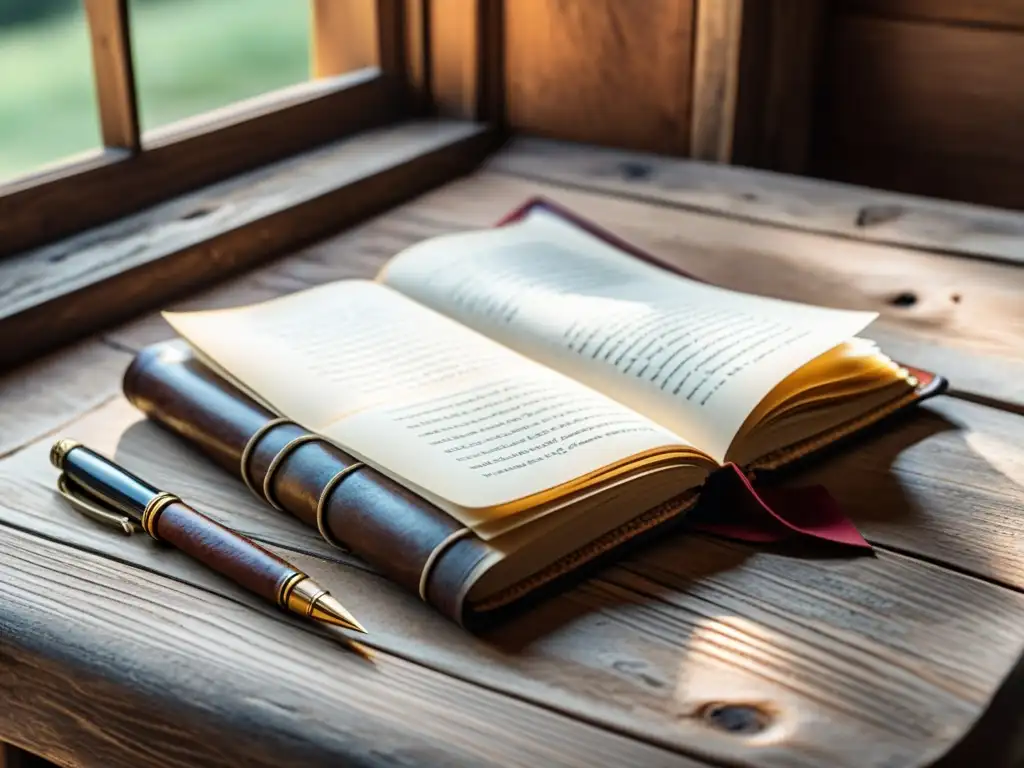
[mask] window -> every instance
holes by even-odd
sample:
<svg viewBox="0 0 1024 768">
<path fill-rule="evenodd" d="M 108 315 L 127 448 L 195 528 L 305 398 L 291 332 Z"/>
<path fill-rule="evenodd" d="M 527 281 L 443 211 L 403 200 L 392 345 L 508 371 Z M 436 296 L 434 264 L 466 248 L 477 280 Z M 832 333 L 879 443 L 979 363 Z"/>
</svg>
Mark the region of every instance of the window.
<svg viewBox="0 0 1024 768">
<path fill-rule="evenodd" d="M 133 59 L 142 130 L 154 128 L 308 80 L 310 70 L 310 6 L 295 0 L 180 0 L 130 0 Z"/>
<path fill-rule="evenodd" d="M 372 126 L 388 123 L 412 111 L 405 82 L 405 0 L 170 0 L 0 0 L 0 101 L 0 253 L 3 257 L 141 209 L 164 199 Z M 41 164 L 90 147 L 103 150 L 60 166 L 38 169 Z"/>
<path fill-rule="evenodd" d="M 89 32 L 82 7 L 71 2 L 0 0 L 0 160 L 0 183 L 87 150 L 98 150 L 101 145 L 92 77 L 89 70 L 90 54 Z"/>
<path fill-rule="evenodd" d="M 80 126 L 67 144 L 49 143 L 35 156 L 21 150 L 7 180 L 0 178 L 0 370 L 120 321 L 275 254 L 326 235 L 472 169 L 496 146 L 492 104 L 500 104 L 500 0 L 172 0 L 0 0 L 0 14 L 32 6 L 39 18 L 24 30 L 77 27 L 79 39 L 60 48 L 41 32 L 32 31 L 35 62 L 60 72 L 68 60 L 77 98 L 47 92 L 45 115 L 77 113 L 64 127 Z M 24 174 L 38 163 L 92 145 L 91 153 Z M 1 56 L 0 89 L 10 81 L 8 61 Z M 14 113 L 23 125 L 33 112 L 21 106 Z M 16 78 L 26 88 L 38 72 L 27 72 Z M 234 47 L 220 33 L 246 41 Z M 457 120 L 421 120 L 430 114 Z M 68 51 L 77 43 L 79 60 Z"/>
</svg>

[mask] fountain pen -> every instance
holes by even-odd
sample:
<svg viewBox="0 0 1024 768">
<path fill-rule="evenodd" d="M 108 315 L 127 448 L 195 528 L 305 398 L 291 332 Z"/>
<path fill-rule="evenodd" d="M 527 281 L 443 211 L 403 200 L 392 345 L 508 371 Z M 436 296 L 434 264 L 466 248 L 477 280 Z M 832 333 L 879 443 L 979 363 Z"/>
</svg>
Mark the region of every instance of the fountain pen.
<svg viewBox="0 0 1024 768">
<path fill-rule="evenodd" d="M 159 490 L 103 456 L 73 440 L 59 438 L 50 451 L 50 461 L 61 473 L 57 483 L 59 492 L 79 511 L 97 521 L 115 526 L 129 535 L 140 528 L 156 540 L 170 544 L 243 587 L 291 612 L 319 622 L 361 632 L 366 631 L 340 603 L 306 574 L 252 541 L 225 527 L 186 504 L 176 495 Z"/>
</svg>

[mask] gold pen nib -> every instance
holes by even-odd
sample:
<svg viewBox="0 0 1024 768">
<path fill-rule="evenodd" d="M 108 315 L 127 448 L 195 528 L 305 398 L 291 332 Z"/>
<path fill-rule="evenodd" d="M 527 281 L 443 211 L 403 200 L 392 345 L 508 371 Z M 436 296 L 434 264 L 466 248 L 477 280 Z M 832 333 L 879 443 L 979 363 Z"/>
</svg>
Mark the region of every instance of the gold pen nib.
<svg viewBox="0 0 1024 768">
<path fill-rule="evenodd" d="M 277 601 L 288 610 L 319 622 L 366 633 L 362 625 L 333 597 L 323 588 L 304 573 L 297 571 L 282 585 Z"/>
<path fill-rule="evenodd" d="M 365 628 L 343 607 L 339 601 L 330 595 L 325 593 L 316 598 L 311 607 L 309 615 L 314 620 L 356 631 L 366 633 Z"/>
</svg>

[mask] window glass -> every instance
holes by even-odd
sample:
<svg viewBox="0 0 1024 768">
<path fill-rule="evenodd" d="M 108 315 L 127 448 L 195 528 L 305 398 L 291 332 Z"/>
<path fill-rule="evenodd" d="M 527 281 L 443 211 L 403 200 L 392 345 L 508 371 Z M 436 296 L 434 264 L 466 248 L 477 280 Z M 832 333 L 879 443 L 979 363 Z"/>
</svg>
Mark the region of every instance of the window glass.
<svg viewBox="0 0 1024 768">
<path fill-rule="evenodd" d="M 0 0 L 0 183 L 87 150 L 99 148 L 100 142 L 88 29 L 80 0 Z"/>
<path fill-rule="evenodd" d="M 130 0 L 131 28 L 138 106 L 143 131 L 309 79 L 310 3 L 306 0 Z"/>
</svg>

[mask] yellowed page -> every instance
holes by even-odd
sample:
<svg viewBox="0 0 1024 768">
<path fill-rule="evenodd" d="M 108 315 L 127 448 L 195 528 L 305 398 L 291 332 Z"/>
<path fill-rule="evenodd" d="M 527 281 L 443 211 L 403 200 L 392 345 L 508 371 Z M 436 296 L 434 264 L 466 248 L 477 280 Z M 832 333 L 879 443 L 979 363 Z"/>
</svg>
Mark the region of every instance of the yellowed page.
<svg viewBox="0 0 1024 768">
<path fill-rule="evenodd" d="M 536 210 L 521 222 L 501 228 L 435 238 L 407 249 L 388 264 L 380 280 L 405 294 L 510 347 L 600 391 L 682 435 L 718 461 L 723 461 L 734 436 L 759 401 L 794 370 L 861 331 L 875 318 L 875 313 L 833 310 L 734 292 L 680 277 L 628 255 L 550 213 Z"/>
<path fill-rule="evenodd" d="M 505 528 L 493 525 L 495 516 L 513 513 L 515 508 L 494 509 L 527 498 L 531 506 L 551 500 L 535 496 L 588 475 L 599 475 L 631 456 L 687 444 L 675 435 L 609 398 L 512 351 L 383 286 L 367 281 L 342 281 L 256 305 L 234 309 L 164 315 L 174 328 L 204 355 L 284 415 L 325 436 L 408 487 L 417 490 L 471 527 L 487 526 L 488 535 L 498 535 Z"/>
</svg>

